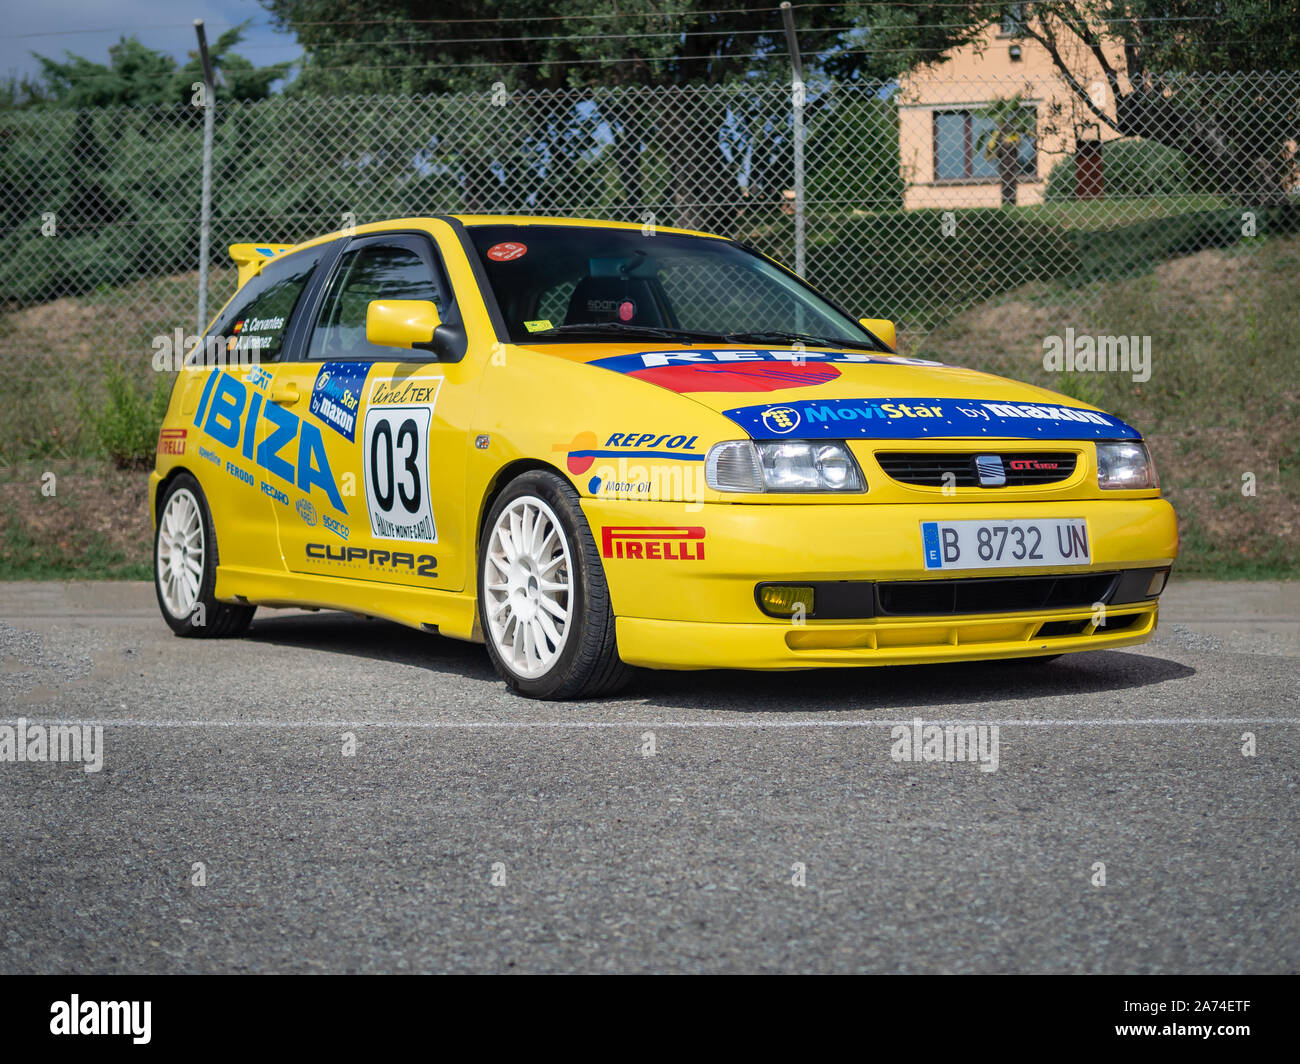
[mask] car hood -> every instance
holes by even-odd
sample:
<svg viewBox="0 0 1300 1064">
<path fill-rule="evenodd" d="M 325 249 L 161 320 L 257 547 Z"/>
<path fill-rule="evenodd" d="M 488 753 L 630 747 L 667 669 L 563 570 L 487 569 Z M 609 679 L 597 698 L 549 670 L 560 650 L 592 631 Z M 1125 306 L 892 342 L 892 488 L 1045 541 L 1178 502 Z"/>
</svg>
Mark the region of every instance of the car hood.
<svg viewBox="0 0 1300 1064">
<path fill-rule="evenodd" d="M 1044 389 L 969 369 L 929 361 L 855 350 L 644 345 L 594 349 L 589 345 L 575 345 L 558 354 L 604 372 L 618 373 L 684 396 L 731 419 L 754 438 L 915 439 L 932 438 L 1101 439 L 1141 438 L 1139 432 L 1124 422 L 1089 405 Z"/>
</svg>

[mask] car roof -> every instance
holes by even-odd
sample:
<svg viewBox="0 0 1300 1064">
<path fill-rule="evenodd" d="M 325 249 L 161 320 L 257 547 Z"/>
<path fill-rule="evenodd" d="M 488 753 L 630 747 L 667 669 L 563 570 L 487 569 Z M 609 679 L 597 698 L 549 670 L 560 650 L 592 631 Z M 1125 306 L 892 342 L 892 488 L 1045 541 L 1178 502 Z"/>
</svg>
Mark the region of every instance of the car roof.
<svg viewBox="0 0 1300 1064">
<path fill-rule="evenodd" d="M 452 215 L 407 217 L 357 225 L 349 229 L 323 234 L 296 244 L 276 244 L 265 242 L 232 244 L 229 252 L 240 269 L 238 288 L 242 286 L 267 263 L 283 256 L 338 239 L 343 236 L 366 235 L 428 227 L 429 223 L 453 219 L 468 228 L 501 225 L 532 226 L 557 226 L 591 228 L 612 228 L 626 230 L 642 230 L 646 223 L 572 217 L 495 214 L 450 214 Z M 655 231 L 714 239 L 727 239 L 716 234 L 655 224 Z"/>
</svg>

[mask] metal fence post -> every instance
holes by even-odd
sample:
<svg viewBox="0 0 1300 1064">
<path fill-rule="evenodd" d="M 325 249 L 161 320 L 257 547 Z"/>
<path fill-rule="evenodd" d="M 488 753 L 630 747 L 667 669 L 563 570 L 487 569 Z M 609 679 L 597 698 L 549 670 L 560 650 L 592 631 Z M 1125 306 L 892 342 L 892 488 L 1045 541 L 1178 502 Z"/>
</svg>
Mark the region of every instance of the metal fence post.
<svg viewBox="0 0 1300 1064">
<path fill-rule="evenodd" d="M 793 10 L 788 0 L 784 0 L 780 6 L 792 67 L 792 93 L 794 170 L 795 272 L 801 277 L 805 275 L 806 220 L 805 215 L 804 136 L 804 114 L 805 92 L 801 59 L 793 17 Z"/>
<path fill-rule="evenodd" d="M 197 302 L 197 335 L 202 336 L 207 322 L 207 302 L 210 247 L 212 165 L 215 106 L 215 80 L 202 18 L 194 21 L 204 76 L 204 123 L 200 223 L 200 243 Z"/>
</svg>

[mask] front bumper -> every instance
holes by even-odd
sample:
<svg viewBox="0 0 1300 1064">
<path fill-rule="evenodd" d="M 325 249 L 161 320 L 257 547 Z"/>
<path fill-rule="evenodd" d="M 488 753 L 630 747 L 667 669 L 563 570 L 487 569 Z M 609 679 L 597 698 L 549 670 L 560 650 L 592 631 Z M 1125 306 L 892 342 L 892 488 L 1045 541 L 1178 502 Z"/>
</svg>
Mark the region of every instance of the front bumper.
<svg viewBox="0 0 1300 1064">
<path fill-rule="evenodd" d="M 916 615 L 794 622 L 764 615 L 755 599 L 756 584 L 772 581 L 918 581 L 1098 573 L 1170 566 L 1177 554 L 1177 528 L 1172 508 L 1161 498 L 1009 503 L 949 504 L 691 504 L 583 499 L 583 506 L 602 554 L 617 623 L 620 656 L 629 664 L 675 669 L 712 668 L 790 669 L 844 665 L 900 664 L 1044 655 L 1140 644 L 1150 638 L 1158 619 L 1155 598 L 1113 605 L 1100 613 L 1091 606 L 925 616 Z M 1091 565 L 928 573 L 924 567 L 921 522 L 956 517 L 979 520 L 1087 518 L 1093 550 Z M 653 543 L 663 529 L 663 544 L 629 557 L 619 540 Z"/>
</svg>

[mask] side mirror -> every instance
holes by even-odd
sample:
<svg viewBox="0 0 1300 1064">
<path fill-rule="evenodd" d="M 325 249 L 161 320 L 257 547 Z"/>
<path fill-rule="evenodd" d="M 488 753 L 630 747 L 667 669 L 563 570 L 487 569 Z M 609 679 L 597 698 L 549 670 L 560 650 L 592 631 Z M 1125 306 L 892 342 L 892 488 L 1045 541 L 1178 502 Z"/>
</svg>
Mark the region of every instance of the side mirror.
<svg viewBox="0 0 1300 1064">
<path fill-rule="evenodd" d="M 882 341 L 892 350 L 896 350 L 896 327 L 894 321 L 887 319 L 859 318 L 860 324 Z"/>
<path fill-rule="evenodd" d="M 368 303 L 366 319 L 366 339 L 373 345 L 388 347 L 432 349 L 435 331 L 442 324 L 436 305 L 430 301 L 406 300 L 375 300 Z"/>
</svg>

